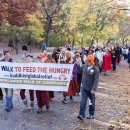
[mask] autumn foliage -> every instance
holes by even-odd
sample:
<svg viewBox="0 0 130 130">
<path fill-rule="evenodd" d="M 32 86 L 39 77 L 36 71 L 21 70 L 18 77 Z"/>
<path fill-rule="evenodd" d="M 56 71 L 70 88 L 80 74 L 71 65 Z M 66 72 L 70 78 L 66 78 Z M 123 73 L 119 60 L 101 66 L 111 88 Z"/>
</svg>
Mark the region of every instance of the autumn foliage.
<svg viewBox="0 0 130 130">
<path fill-rule="evenodd" d="M 1 0 L 0 3 L 0 22 L 6 21 L 12 25 L 15 25 L 20 26 L 24 25 L 28 23 L 28 19 L 27 14 L 31 13 L 35 11 L 36 11 L 37 7 L 36 4 L 37 4 L 36 2 L 38 1 L 32 0 Z"/>
</svg>

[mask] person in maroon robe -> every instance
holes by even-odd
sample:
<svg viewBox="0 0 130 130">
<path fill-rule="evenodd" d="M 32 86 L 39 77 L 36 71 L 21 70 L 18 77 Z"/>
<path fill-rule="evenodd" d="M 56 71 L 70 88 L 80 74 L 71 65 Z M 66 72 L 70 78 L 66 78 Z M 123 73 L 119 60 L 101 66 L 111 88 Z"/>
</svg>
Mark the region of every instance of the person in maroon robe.
<svg viewBox="0 0 130 130">
<path fill-rule="evenodd" d="M 50 101 L 49 92 L 47 91 L 41 91 L 37 90 L 36 93 L 38 108 L 37 113 L 42 113 L 42 109 L 45 105 L 46 107 L 47 111 L 49 108 L 49 99 Z M 46 57 L 44 54 L 41 54 L 37 57 L 39 58 L 39 62 L 45 63 Z"/>
<path fill-rule="evenodd" d="M 102 69 L 104 73 L 105 76 L 107 76 L 109 71 L 112 69 L 112 63 L 111 54 L 108 50 L 108 48 L 105 48 L 105 52 L 107 53 L 103 56 L 103 64 Z"/>
</svg>

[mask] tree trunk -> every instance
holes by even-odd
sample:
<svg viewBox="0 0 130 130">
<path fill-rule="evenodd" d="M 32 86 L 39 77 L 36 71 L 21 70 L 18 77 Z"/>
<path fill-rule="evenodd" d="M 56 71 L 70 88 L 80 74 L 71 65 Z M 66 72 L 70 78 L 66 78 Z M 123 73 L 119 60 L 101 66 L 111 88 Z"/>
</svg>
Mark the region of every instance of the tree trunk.
<svg viewBox="0 0 130 130">
<path fill-rule="evenodd" d="M 82 48 L 84 45 L 84 41 L 83 36 L 81 40 L 82 44 L 81 42 Z"/>
<path fill-rule="evenodd" d="M 97 37 L 97 45 L 99 43 L 99 39 Z"/>
<path fill-rule="evenodd" d="M 15 39 L 15 46 L 16 54 L 18 54 L 18 39 Z"/>
<path fill-rule="evenodd" d="M 94 42 L 94 38 L 92 38 L 91 43 L 91 48 L 93 46 Z"/>
<path fill-rule="evenodd" d="M 72 44 L 72 51 L 74 49 L 75 43 L 75 39 L 73 39 Z"/>
<path fill-rule="evenodd" d="M 49 34 L 51 29 L 52 23 L 52 18 L 50 17 L 47 18 L 48 22 L 48 23 L 46 31 L 46 40 L 45 38 L 46 42 L 46 46 L 49 46 Z"/>
<path fill-rule="evenodd" d="M 62 45 L 62 33 L 61 35 L 61 41 L 60 39 L 61 43 L 60 45 Z"/>
<path fill-rule="evenodd" d="M 30 54 L 32 52 L 31 45 L 30 43 L 29 47 L 30 49 Z"/>
<path fill-rule="evenodd" d="M 124 46 L 127 41 L 127 37 L 123 37 L 122 42 Z"/>
</svg>

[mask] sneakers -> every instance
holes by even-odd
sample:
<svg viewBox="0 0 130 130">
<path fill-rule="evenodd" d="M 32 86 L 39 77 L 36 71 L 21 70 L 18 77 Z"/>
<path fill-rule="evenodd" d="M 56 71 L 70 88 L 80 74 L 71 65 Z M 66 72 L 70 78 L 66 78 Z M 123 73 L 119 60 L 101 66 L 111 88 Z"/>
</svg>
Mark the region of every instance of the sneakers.
<svg viewBox="0 0 130 130">
<path fill-rule="evenodd" d="M 77 96 L 80 96 L 81 94 L 82 93 L 77 93 Z"/>
<path fill-rule="evenodd" d="M 77 119 L 80 119 L 78 120 L 83 121 L 84 120 L 83 116 L 79 115 L 78 115 Z"/>
<path fill-rule="evenodd" d="M 95 118 L 94 115 L 90 115 L 90 113 L 87 117 L 87 119 L 94 119 Z"/>
<path fill-rule="evenodd" d="M 34 106 L 34 101 L 31 101 L 30 103 L 30 107 L 27 109 L 32 110 L 33 110 Z"/>
<path fill-rule="evenodd" d="M 9 108 L 5 108 L 6 113 L 7 112 L 10 112 L 12 110 Z"/>
<path fill-rule="evenodd" d="M 28 103 L 26 99 L 24 100 L 23 101 L 24 106 L 23 104 L 23 109 L 24 111 L 28 110 Z"/>
<path fill-rule="evenodd" d="M 42 113 L 42 108 L 39 108 L 37 111 L 38 114 Z"/>
<path fill-rule="evenodd" d="M 67 103 L 66 98 L 63 98 L 62 101 L 63 104 L 67 104 L 68 102 Z"/>
<path fill-rule="evenodd" d="M 85 116 L 79 115 L 78 115 L 77 119 L 81 120 L 82 121 L 83 121 Z M 94 119 L 95 118 L 94 115 L 90 115 L 90 113 L 87 117 L 87 119 Z"/>
</svg>

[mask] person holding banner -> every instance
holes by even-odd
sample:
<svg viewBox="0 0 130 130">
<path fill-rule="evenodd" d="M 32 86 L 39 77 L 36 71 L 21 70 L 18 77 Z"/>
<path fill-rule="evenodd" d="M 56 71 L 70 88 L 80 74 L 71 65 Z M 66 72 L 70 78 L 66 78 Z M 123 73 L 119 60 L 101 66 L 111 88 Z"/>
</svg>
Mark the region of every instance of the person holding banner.
<svg viewBox="0 0 130 130">
<path fill-rule="evenodd" d="M 89 55 L 86 60 L 86 61 L 85 65 L 82 66 L 83 76 L 82 74 L 82 79 L 81 94 L 80 109 L 79 114 L 77 118 L 82 121 L 84 119 L 85 115 L 87 101 L 88 97 L 90 100 L 89 109 L 89 113 L 87 117 L 89 119 L 94 119 L 95 105 L 95 93 L 97 89 L 99 80 L 99 72 L 98 68 L 94 66 L 95 62 L 94 64 L 94 57 L 91 55 Z"/>
<path fill-rule="evenodd" d="M 53 59 L 51 54 L 49 52 L 47 55 L 46 63 L 55 63 L 57 62 Z M 53 91 L 49 91 L 49 94 L 50 102 L 53 97 L 54 99 L 54 92 Z"/>
<path fill-rule="evenodd" d="M 71 101 L 72 99 L 73 101 L 73 96 L 75 96 L 78 91 L 78 87 L 77 76 L 77 66 L 75 62 L 76 62 L 76 60 L 72 58 L 71 54 L 68 50 L 68 52 L 66 52 L 66 58 L 64 62 L 62 63 L 70 64 L 74 64 L 74 66 L 72 74 L 72 80 L 70 82 L 68 92 L 64 92 L 63 95 L 62 103 L 63 102 L 64 104 L 68 104 L 67 103 L 66 97 L 69 96 Z"/>
<path fill-rule="evenodd" d="M 3 93 L 1 87 L 0 90 L 0 100 L 3 100 Z"/>
<path fill-rule="evenodd" d="M 62 49 L 59 56 L 58 63 L 62 63 L 65 59 L 66 52 L 65 49 Z"/>
<path fill-rule="evenodd" d="M 3 100 L 3 93 L 1 87 L 0 90 L 0 100 Z M 3 52 L 0 52 L 0 60 L 4 59 L 3 58 Z"/>
<path fill-rule="evenodd" d="M 0 90 L 0 100 L 3 100 L 3 93 L 1 87 Z M 3 57 L 3 52 L 0 52 L 0 58 L 2 61 Z"/>
<path fill-rule="evenodd" d="M 47 110 L 49 109 L 49 99 L 50 101 L 49 92 L 47 91 L 43 91 L 37 90 L 36 93 L 38 108 L 37 113 L 40 114 L 38 113 L 42 113 L 42 109 L 45 105 Z M 46 59 L 46 57 L 43 53 L 38 56 L 39 62 L 44 63 L 45 63 Z"/>
<path fill-rule="evenodd" d="M 5 88 L 6 100 L 6 106 L 5 111 L 9 112 L 13 107 L 13 101 L 12 103 L 13 95 L 13 89 L 9 88 Z M 12 60 L 11 55 L 9 51 L 5 51 L 4 54 L 4 58 L 0 61 L 2 62 L 13 62 L 13 58 Z M 9 63 L 7 63 L 7 64 L 8 64 Z"/>
<path fill-rule="evenodd" d="M 29 90 L 30 100 L 30 107 L 28 108 L 28 104 L 25 94 L 26 89 L 25 91 L 25 89 L 21 89 L 20 91 L 20 95 L 24 105 L 24 110 L 30 110 L 28 109 L 32 110 L 33 110 L 34 104 L 34 90 Z M 27 55 L 26 58 L 26 62 L 31 62 L 29 63 L 33 62 L 33 56 L 31 55 Z"/>
</svg>

